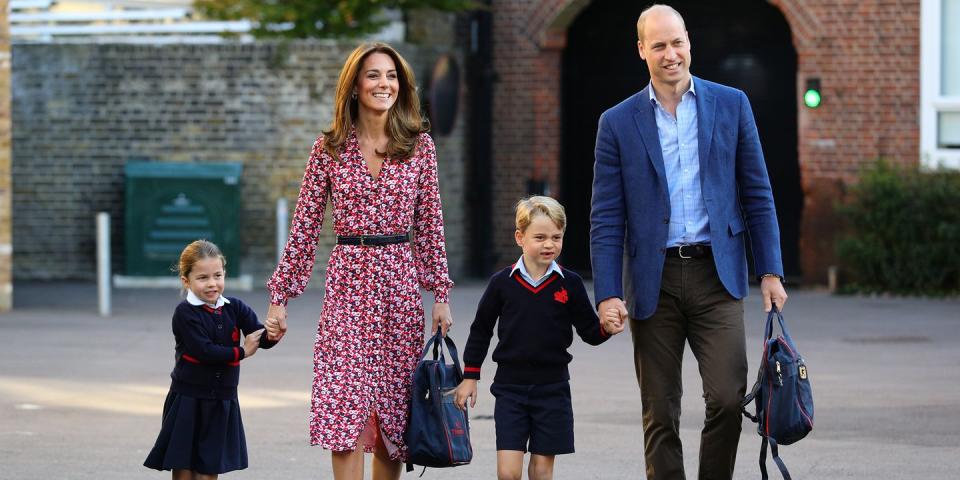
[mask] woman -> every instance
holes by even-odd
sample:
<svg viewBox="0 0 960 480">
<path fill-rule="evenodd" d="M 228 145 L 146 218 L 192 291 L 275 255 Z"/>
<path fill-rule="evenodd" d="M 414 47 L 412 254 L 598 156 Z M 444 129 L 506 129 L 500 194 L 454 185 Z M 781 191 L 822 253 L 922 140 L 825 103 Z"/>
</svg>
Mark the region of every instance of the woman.
<svg viewBox="0 0 960 480">
<path fill-rule="evenodd" d="M 398 479 L 407 452 L 403 440 L 410 398 L 412 372 L 418 362 L 423 342 L 423 308 L 419 287 L 433 291 L 435 300 L 432 311 L 433 331 L 440 327 L 444 335 L 452 322 L 447 295 L 453 284 L 448 275 L 434 145 L 421 114 L 413 74 L 405 60 L 390 45 L 378 43 L 361 45 L 350 54 L 338 78 L 333 124 L 315 143 L 309 159 L 284 255 L 268 284 L 272 299 L 267 315 L 268 338 L 281 338 L 286 330 L 286 301 L 303 293 L 311 273 L 328 195 L 333 202 L 332 217 L 338 240 L 328 262 L 325 295 L 316 338 L 310 427 L 311 443 L 331 450 L 335 479 L 362 479 L 365 452 L 374 454 L 373 479 Z"/>
</svg>

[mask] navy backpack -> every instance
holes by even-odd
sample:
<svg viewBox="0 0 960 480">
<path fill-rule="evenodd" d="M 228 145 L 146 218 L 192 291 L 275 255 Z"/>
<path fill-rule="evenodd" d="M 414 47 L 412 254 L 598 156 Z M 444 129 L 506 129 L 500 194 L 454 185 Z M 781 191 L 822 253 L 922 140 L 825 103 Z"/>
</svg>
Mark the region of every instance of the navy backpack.
<svg viewBox="0 0 960 480">
<path fill-rule="evenodd" d="M 425 345 L 421 358 L 414 372 L 410 416 L 404 440 L 408 448 L 407 472 L 413 470 L 413 464 L 429 467 L 449 467 L 468 464 L 472 458 L 467 412 L 456 407 L 454 403 L 454 390 L 462 380 L 463 376 L 455 345 L 449 336 L 445 337 L 438 331 Z M 446 364 L 441 343 L 445 343 L 454 364 Z M 433 359 L 426 359 L 432 346 Z"/>
<path fill-rule="evenodd" d="M 741 407 L 743 414 L 758 425 L 758 432 L 762 439 L 759 464 L 763 480 L 768 480 L 766 468 L 766 452 L 768 442 L 774 460 L 784 479 L 791 480 L 790 474 L 778 454 L 778 445 L 789 445 L 802 439 L 812 430 L 814 422 L 814 403 L 806 365 L 788 331 L 781 313 L 774 304 L 768 316 L 765 329 L 763 353 L 756 384 L 744 399 Z M 776 317 L 782 334 L 773 339 L 774 321 Z M 751 402 L 755 402 L 756 414 L 752 416 L 746 409 Z"/>
</svg>

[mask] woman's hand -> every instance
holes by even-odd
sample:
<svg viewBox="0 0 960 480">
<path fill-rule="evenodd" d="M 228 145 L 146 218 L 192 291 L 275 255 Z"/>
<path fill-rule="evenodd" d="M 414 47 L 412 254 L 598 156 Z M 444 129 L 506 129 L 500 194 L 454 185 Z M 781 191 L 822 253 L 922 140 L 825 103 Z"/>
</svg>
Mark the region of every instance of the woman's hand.
<svg viewBox="0 0 960 480">
<path fill-rule="evenodd" d="M 267 332 L 267 339 L 274 342 L 279 342 L 285 334 L 287 330 L 286 320 L 287 315 L 285 306 L 280 305 L 270 304 L 267 314 L 267 319 L 265 324 Z"/>
<path fill-rule="evenodd" d="M 448 303 L 434 303 L 432 310 L 432 325 L 431 332 L 435 335 L 439 324 L 442 336 L 446 336 L 449 328 L 453 323 L 452 314 L 451 316 L 450 308 Z"/>
</svg>

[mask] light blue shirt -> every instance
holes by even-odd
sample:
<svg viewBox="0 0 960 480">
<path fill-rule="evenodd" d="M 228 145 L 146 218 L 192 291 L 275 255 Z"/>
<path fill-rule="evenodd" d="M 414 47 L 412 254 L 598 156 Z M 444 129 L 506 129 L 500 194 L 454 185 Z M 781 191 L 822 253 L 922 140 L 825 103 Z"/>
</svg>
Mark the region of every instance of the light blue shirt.
<svg viewBox="0 0 960 480">
<path fill-rule="evenodd" d="M 556 261 L 553 261 L 543 276 L 538 279 L 534 280 L 525 267 L 522 255 L 514 266 L 510 273 L 511 276 L 517 271 L 519 270 L 521 277 L 533 287 L 537 287 L 545 280 L 550 277 L 552 272 L 557 272 L 562 277 L 564 276 L 559 266 Z"/>
<path fill-rule="evenodd" d="M 710 243 L 708 214 L 702 197 L 699 167 L 699 151 L 696 95 L 692 78 L 689 90 L 682 95 L 680 103 L 677 107 L 675 117 L 663 108 L 657 100 L 652 83 L 648 86 L 650 101 L 654 108 L 657 127 L 662 153 L 669 193 L 671 212 L 666 247 L 688 244 Z"/>
</svg>

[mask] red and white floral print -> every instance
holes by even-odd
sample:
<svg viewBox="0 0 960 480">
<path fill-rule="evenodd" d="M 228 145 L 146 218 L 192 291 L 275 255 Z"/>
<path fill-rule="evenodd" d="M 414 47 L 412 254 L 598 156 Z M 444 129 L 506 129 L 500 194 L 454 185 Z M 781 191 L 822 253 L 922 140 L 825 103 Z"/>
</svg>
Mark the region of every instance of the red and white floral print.
<svg viewBox="0 0 960 480">
<path fill-rule="evenodd" d="M 436 302 L 447 302 L 449 289 L 454 285 L 448 274 L 434 144 L 428 133 L 421 134 L 414 154 L 406 160 L 386 159 L 377 179 L 372 178 L 361 154 L 355 132 L 351 132 L 337 160 L 330 157 L 322 148 L 323 137 L 316 141 L 308 162 L 288 240 L 280 263 L 268 284 L 273 304 L 285 305 L 287 300 L 302 294 L 310 278 L 327 198 L 331 198 L 333 229 L 337 235 L 384 235 L 411 232 L 415 242 L 374 247 L 335 245 L 328 262 L 325 295 L 316 337 L 310 427 L 311 444 L 339 452 L 360 448 L 373 452 L 372 434 L 360 436 L 372 415 L 379 420 L 379 433 L 396 461 L 407 458 L 403 438 L 410 398 L 411 378 L 423 345 L 424 315 L 420 287 L 433 291 Z"/>
</svg>

